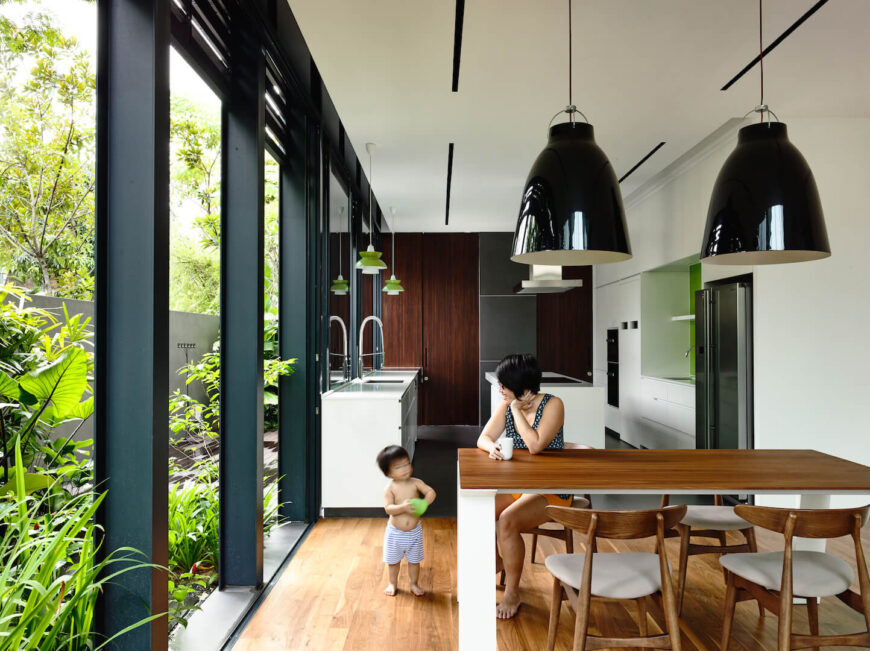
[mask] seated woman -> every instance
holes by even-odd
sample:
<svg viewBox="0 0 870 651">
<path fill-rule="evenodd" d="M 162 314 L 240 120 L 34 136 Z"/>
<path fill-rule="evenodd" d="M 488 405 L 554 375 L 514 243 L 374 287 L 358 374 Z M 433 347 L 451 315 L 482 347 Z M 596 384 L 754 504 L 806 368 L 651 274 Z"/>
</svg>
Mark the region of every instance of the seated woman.
<svg viewBox="0 0 870 651">
<path fill-rule="evenodd" d="M 563 449 L 564 406 L 560 398 L 540 392 L 541 371 L 537 359 L 531 354 L 505 356 L 496 369 L 502 401 L 493 412 L 476 445 L 489 453 L 490 458 L 501 461 L 502 455 L 497 440 L 503 432 L 514 441 L 514 449 L 527 449 L 531 455 L 546 450 Z M 521 532 L 534 528 L 549 520 L 545 513 L 545 507 L 550 504 L 567 506 L 571 504 L 571 495 L 525 494 L 521 495 L 497 494 L 495 498 L 497 539 L 496 572 L 505 571 L 505 589 L 503 597 L 497 608 L 498 618 L 512 618 L 520 606 L 519 586 L 525 555 L 525 547 Z"/>
</svg>

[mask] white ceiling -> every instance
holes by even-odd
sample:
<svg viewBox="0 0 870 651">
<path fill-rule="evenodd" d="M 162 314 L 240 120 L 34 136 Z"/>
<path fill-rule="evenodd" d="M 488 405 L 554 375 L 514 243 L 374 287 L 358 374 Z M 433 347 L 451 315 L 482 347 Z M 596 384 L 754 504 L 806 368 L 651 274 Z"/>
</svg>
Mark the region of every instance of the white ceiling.
<svg viewBox="0 0 870 651">
<path fill-rule="evenodd" d="M 549 119 L 567 104 L 567 0 L 466 0 L 458 94 L 451 92 L 455 4 L 454 0 L 288 0 L 357 154 L 367 170 L 366 142 L 376 142 L 373 189 L 385 213 L 395 205 L 399 231 L 513 231 L 527 171 L 545 143 Z M 620 177 L 661 140 L 668 143 L 621 185 L 626 196 L 732 117 L 741 117 L 759 102 L 758 66 L 725 92 L 718 90 L 758 53 L 758 3 L 754 0 L 574 0 L 574 102 L 596 128 L 596 138 Z M 870 0 L 831 0 L 765 58 L 765 100 L 784 122 L 797 117 L 870 117 Z M 765 0 L 764 5 L 764 44 L 776 38 L 816 2 L 812 0 Z M 449 227 L 444 225 L 448 142 L 455 144 Z"/>
</svg>

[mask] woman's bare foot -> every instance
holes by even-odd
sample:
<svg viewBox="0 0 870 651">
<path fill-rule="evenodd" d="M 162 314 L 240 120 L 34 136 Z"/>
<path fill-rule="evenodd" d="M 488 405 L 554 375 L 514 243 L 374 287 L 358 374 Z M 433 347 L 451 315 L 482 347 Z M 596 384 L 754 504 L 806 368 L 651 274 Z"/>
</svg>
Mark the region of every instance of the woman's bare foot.
<svg viewBox="0 0 870 651">
<path fill-rule="evenodd" d="M 422 596 L 426 593 L 425 592 L 420 586 L 415 583 L 411 583 L 413 584 L 410 584 L 410 589 L 412 593 L 416 596 Z"/>
<path fill-rule="evenodd" d="M 384 589 L 384 593 L 388 596 L 395 596 L 397 592 L 397 587 L 393 584 L 389 584 L 385 590 Z"/>
<path fill-rule="evenodd" d="M 515 616 L 521 603 L 519 599 L 518 595 L 505 593 L 505 594 L 501 601 L 497 606 L 497 618 L 502 619 L 509 619 Z"/>
</svg>

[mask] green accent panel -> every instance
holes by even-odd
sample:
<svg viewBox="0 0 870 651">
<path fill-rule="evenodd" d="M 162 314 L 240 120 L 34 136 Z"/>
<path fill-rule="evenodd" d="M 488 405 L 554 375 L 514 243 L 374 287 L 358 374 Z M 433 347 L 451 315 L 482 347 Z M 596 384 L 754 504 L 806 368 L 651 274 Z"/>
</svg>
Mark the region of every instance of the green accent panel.
<svg viewBox="0 0 870 651">
<path fill-rule="evenodd" d="M 689 294 L 689 314 L 695 314 L 695 293 L 702 288 L 702 276 L 701 271 L 702 265 L 699 263 L 689 266 L 690 293 Z M 695 333 L 695 321 L 690 321 L 690 346 L 696 346 Z M 690 374 L 695 376 L 695 355 L 690 356 Z"/>
</svg>

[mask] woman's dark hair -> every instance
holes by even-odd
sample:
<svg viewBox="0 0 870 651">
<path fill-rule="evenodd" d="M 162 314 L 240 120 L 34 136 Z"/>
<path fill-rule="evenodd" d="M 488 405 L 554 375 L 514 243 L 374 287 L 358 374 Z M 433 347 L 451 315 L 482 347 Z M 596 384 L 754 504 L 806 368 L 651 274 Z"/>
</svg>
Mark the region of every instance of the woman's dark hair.
<svg viewBox="0 0 870 651">
<path fill-rule="evenodd" d="M 377 454 L 377 463 L 379 467 L 386 476 L 389 476 L 390 465 L 395 461 L 403 459 L 407 459 L 410 463 L 410 457 L 408 453 L 403 447 L 396 445 L 392 445 L 386 447 Z"/>
<path fill-rule="evenodd" d="M 506 388 L 513 392 L 516 397 L 521 397 L 527 390 L 535 393 L 539 393 L 542 374 L 538 361 L 534 355 L 528 354 L 512 354 L 507 356 L 501 361 L 496 369 L 496 374 L 499 382 Z"/>
</svg>

